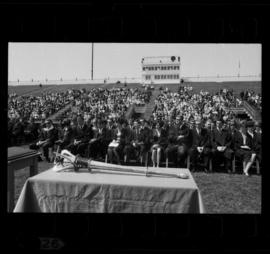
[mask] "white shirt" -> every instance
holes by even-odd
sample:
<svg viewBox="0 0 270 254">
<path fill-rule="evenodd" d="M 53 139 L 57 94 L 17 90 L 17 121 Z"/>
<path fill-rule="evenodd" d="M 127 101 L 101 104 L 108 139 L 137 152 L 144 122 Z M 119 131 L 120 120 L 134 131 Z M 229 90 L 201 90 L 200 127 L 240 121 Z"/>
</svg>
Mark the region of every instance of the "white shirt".
<svg viewBox="0 0 270 254">
<path fill-rule="evenodd" d="M 253 139 L 254 135 L 252 132 L 248 132 L 248 133 Z"/>
<path fill-rule="evenodd" d="M 243 138 L 243 145 L 246 145 L 246 141 L 247 137 L 244 133 L 240 132 Z"/>
</svg>

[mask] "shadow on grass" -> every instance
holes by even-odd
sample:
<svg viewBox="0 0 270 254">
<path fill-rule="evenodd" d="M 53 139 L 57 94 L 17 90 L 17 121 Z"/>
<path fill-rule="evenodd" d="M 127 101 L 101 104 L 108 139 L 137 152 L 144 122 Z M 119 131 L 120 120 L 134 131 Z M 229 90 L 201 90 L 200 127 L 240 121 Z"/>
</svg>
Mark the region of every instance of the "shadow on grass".
<svg viewBox="0 0 270 254">
<path fill-rule="evenodd" d="M 207 213 L 261 213 L 261 176 L 253 175 L 249 177 L 239 174 L 211 173 L 212 174 L 198 173 L 194 173 L 193 176 L 200 190 L 205 207 Z"/>
</svg>

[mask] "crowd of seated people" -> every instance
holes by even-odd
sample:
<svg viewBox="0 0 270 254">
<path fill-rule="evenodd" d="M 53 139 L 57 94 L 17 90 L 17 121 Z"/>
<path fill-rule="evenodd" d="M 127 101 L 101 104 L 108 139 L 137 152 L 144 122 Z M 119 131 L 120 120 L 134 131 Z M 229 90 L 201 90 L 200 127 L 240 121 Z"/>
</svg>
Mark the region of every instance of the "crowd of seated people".
<svg viewBox="0 0 270 254">
<path fill-rule="evenodd" d="M 176 95 L 168 91 L 162 91 L 156 102 L 153 118 L 148 121 L 135 119 L 127 120 L 121 116 L 110 118 L 108 114 L 95 114 L 91 113 L 89 118 L 85 119 L 83 114 L 78 114 L 72 118 L 64 120 L 57 131 L 53 131 L 51 123 L 45 122 L 46 126 L 40 134 L 39 139 L 31 148 L 43 148 L 45 157 L 48 161 L 48 148 L 56 144 L 62 149 L 66 149 L 75 155 L 95 159 L 108 158 L 108 162 L 120 164 L 134 159 L 138 161 L 146 161 L 149 154 L 153 166 L 160 167 L 164 159 L 174 163 L 174 167 L 186 167 L 187 156 L 190 158 L 190 170 L 195 171 L 200 169 L 208 172 L 210 160 L 212 161 L 214 170 L 218 170 L 223 163 L 225 171 L 232 172 L 232 162 L 234 158 L 246 163 L 242 173 L 249 176 L 249 170 L 255 159 L 261 160 L 261 127 L 259 122 L 241 121 L 227 109 L 235 102 L 227 99 L 227 91 L 214 95 L 204 92 L 190 95 L 188 90 L 183 90 Z M 207 107 L 210 108 L 208 113 L 204 112 Z"/>
<path fill-rule="evenodd" d="M 28 120 L 31 118 L 38 120 L 45 119 L 51 115 L 57 112 L 71 102 L 78 96 L 79 90 L 69 90 L 65 92 L 50 92 L 44 93 L 39 96 L 27 95 L 21 96 L 15 95 L 17 94 L 12 94 L 8 96 L 8 117 L 13 119 L 16 118 L 23 118 Z"/>
<path fill-rule="evenodd" d="M 47 117 L 57 112 L 72 102 L 71 110 L 65 112 L 66 117 L 71 119 L 79 114 L 82 114 L 85 121 L 89 119 L 91 115 L 114 118 L 117 117 L 124 117 L 126 111 L 130 104 L 141 105 L 148 103 L 152 92 L 136 89 L 114 88 L 112 89 L 93 89 L 88 92 L 84 89 L 78 90 L 68 90 L 65 92 L 56 93 L 56 92 L 45 93 L 40 96 L 19 96 L 14 93 L 9 95 L 8 100 L 8 131 L 9 137 L 8 142 L 8 146 L 18 145 L 25 141 L 35 140 L 39 136 L 37 120 L 44 122 Z"/>
<path fill-rule="evenodd" d="M 38 126 L 37 121 L 45 122 L 45 119 L 57 112 L 73 101 L 83 91 L 75 90 L 68 90 L 65 92 L 49 92 L 41 94 L 41 96 L 35 96 L 31 95 L 23 96 L 19 96 L 15 93 L 8 95 L 8 131 L 9 137 L 8 142 L 8 146 L 20 145 L 24 142 L 35 140 L 38 136 Z"/>
<path fill-rule="evenodd" d="M 200 116 L 205 120 L 208 119 L 216 120 L 221 118 L 225 121 L 233 116 L 233 112 L 229 110 L 232 107 L 239 106 L 239 102 L 235 96 L 229 91 L 225 89 L 220 92 L 216 94 L 212 95 L 208 92 L 202 91 L 199 93 L 192 93 L 192 89 L 189 87 L 182 87 L 177 94 L 169 91 L 162 91 L 158 96 L 155 101 L 155 107 L 153 113 L 153 120 L 159 120 L 168 121 L 171 119 L 179 118 L 182 116 L 185 121 L 186 121 L 193 117 L 196 118 Z"/>
<path fill-rule="evenodd" d="M 33 149 L 43 148 L 45 157 L 49 162 L 48 152 L 48 148 L 55 144 L 59 145 L 60 149 L 66 149 L 75 155 L 78 155 L 96 160 L 103 159 L 103 161 L 107 154 L 108 162 L 120 164 L 134 159 L 139 162 L 147 160 L 148 153 L 153 166 L 160 167 L 165 158 L 174 163 L 174 167 L 186 167 L 187 156 L 190 157 L 191 164 L 190 168 L 193 172 L 200 169 L 207 172 L 209 169 L 209 161 L 212 159 L 215 171 L 219 169 L 219 165 L 223 163 L 226 171 L 231 173 L 232 169 L 232 161 L 234 157 L 245 162 L 244 174 L 249 176 L 249 170 L 256 157 L 261 162 L 261 128 L 260 123 L 237 121 L 237 119 L 232 119 L 227 122 L 220 120 L 213 121 L 209 119 L 205 121 L 200 118 L 186 122 L 182 118 L 168 122 L 160 121 L 150 121 L 133 119 L 128 121 L 122 118 L 116 119 L 107 119 L 91 117 L 87 122 L 80 115 L 70 121 L 69 119 L 65 119 L 59 129 L 53 128 L 51 123 L 46 121 L 45 126 L 39 137 L 38 141 L 30 147 Z"/>
<path fill-rule="evenodd" d="M 127 110 L 131 104 L 140 105 L 144 105 L 149 102 L 151 96 L 151 92 L 137 89 L 119 88 L 106 89 L 100 88 L 95 88 L 87 92 L 82 93 L 75 99 L 69 112 L 66 112 L 65 117 L 70 119 L 74 116 L 78 115 L 82 115 L 86 122 L 91 116 L 97 116 L 105 118 L 119 118 L 124 117 Z"/>
<path fill-rule="evenodd" d="M 132 159 L 140 162 L 149 159 L 154 167 L 160 167 L 166 159 L 173 163 L 175 167 L 186 167 L 187 158 L 190 157 L 190 167 L 191 171 L 202 170 L 208 172 L 210 161 L 212 161 L 214 170 L 218 170 L 222 163 L 227 172 L 232 172 L 232 160 L 236 158 L 246 163 L 242 173 L 249 176 L 249 170 L 255 159 L 261 160 L 261 127 L 259 123 L 241 121 L 229 109 L 239 103 L 234 96 L 232 92 L 225 89 L 214 95 L 204 91 L 193 93 L 191 88 L 182 87 L 178 93 L 173 93 L 168 90 L 160 90 L 160 94 L 156 99 L 153 114 L 149 121 L 134 119 L 126 120 L 124 114 L 128 106 L 138 99 L 143 104 L 151 97 L 145 92 L 123 88 L 111 89 L 94 89 L 89 92 L 83 91 L 74 99 L 73 106 L 69 115 L 59 126 L 54 126 L 51 120 L 43 121 L 39 128 L 32 123 L 28 131 L 32 134 L 31 127 L 36 129 L 36 138 L 34 143 L 29 146 L 33 149 L 41 149 L 45 160 L 50 161 L 48 150 L 56 145 L 61 149 L 67 149 L 73 154 L 98 160 L 107 157 L 109 162 L 118 164 L 127 163 Z M 20 131 L 21 119 L 15 129 Z"/>
<path fill-rule="evenodd" d="M 262 98 L 260 93 L 258 94 L 254 92 L 256 91 L 250 90 L 245 90 L 247 91 L 242 91 L 240 94 L 241 99 L 246 101 L 251 105 L 256 108 L 256 109 L 261 111 L 262 109 Z"/>
</svg>

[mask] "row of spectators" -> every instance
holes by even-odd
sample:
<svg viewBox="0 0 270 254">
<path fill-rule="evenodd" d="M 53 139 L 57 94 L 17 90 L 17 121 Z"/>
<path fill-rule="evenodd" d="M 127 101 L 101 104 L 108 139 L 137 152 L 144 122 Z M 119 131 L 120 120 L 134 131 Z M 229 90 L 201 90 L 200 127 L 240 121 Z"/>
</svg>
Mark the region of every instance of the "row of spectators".
<svg viewBox="0 0 270 254">
<path fill-rule="evenodd" d="M 50 161 L 48 149 L 56 144 L 62 149 L 66 149 L 75 155 L 79 155 L 97 160 L 108 155 L 108 162 L 121 164 L 127 162 L 131 159 L 140 160 L 147 160 L 149 152 L 151 155 L 152 165 L 159 167 L 166 157 L 176 167 L 186 167 L 187 156 L 190 156 L 192 172 L 201 168 L 208 172 L 210 159 L 213 161 L 215 170 L 220 169 L 220 163 L 224 162 L 225 170 L 231 172 L 232 168 L 232 161 L 234 156 L 245 162 L 245 167 L 242 171 L 249 176 L 249 170 L 256 157 L 261 161 L 261 127 L 259 123 L 245 122 L 236 123 L 235 119 L 228 122 L 218 120 L 214 122 L 209 119 L 205 121 L 201 119 L 191 120 L 187 122 L 180 118 L 179 122 L 149 121 L 144 120 L 138 121 L 137 120 L 111 119 L 106 120 L 97 118 L 90 119 L 86 122 L 81 115 L 71 121 L 67 119 L 63 121 L 62 125 L 57 128 L 49 121 L 46 122 L 42 129 L 36 142 L 29 147 L 32 149 L 42 149 L 45 159 Z"/>
<path fill-rule="evenodd" d="M 258 110 L 261 111 L 262 109 L 262 98 L 260 93 L 258 94 L 254 92 L 256 91 L 250 90 L 245 90 L 247 91 L 242 91 L 240 94 L 241 99 L 247 101 L 247 102 Z"/>
</svg>

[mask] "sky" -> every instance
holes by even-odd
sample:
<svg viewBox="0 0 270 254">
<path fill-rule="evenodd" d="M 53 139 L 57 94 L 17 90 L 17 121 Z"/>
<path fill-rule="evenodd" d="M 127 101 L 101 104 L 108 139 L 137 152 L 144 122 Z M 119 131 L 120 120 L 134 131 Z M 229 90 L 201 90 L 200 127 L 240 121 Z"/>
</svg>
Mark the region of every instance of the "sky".
<svg viewBox="0 0 270 254">
<path fill-rule="evenodd" d="M 240 62 L 240 76 L 261 75 L 261 44 L 187 44 L 133 43 L 94 43 L 94 79 L 115 78 L 137 78 L 141 77 L 141 58 L 149 56 L 181 56 L 181 77 L 214 76 L 237 76 L 239 71 L 239 60 Z M 92 43 L 9 43 L 8 72 L 8 81 L 15 81 L 45 80 L 59 80 L 61 77 L 63 80 L 76 79 L 91 79 L 91 71 Z"/>
</svg>

